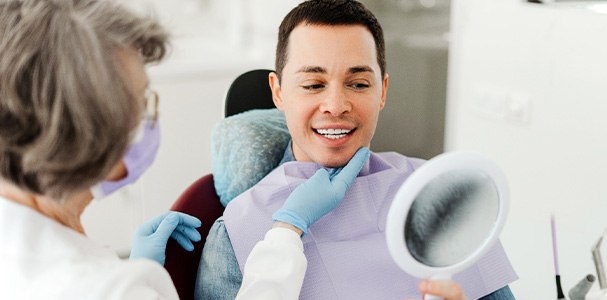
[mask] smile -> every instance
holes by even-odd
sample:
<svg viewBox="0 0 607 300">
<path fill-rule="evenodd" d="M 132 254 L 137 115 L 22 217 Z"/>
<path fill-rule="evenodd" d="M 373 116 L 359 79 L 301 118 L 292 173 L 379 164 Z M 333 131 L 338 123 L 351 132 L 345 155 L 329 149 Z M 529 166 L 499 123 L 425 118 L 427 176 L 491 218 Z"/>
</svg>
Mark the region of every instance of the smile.
<svg viewBox="0 0 607 300">
<path fill-rule="evenodd" d="M 315 132 L 321 135 L 326 138 L 330 139 L 334 139 L 334 140 L 343 138 L 344 137 L 353 131 L 354 130 L 342 129 L 333 129 L 329 128 L 331 129 L 314 129 Z"/>
</svg>

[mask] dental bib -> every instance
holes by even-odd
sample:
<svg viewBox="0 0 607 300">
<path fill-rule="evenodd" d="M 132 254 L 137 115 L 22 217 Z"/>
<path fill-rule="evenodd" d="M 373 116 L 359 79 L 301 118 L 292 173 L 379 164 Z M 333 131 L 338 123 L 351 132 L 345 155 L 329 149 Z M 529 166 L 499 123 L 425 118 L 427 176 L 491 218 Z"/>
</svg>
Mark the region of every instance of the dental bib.
<svg viewBox="0 0 607 300">
<path fill-rule="evenodd" d="M 310 227 L 308 232 L 302 239 L 308 267 L 299 299 L 402 299 L 406 297 L 421 298 L 417 286 L 420 280 L 405 273 L 396 265 L 389 254 L 385 239 L 385 224 L 388 211 L 393 198 L 398 189 L 407 178 L 423 161 L 402 156 L 396 153 L 372 153 L 342 202 L 336 209 L 323 217 Z M 253 187 L 231 201 L 224 212 L 224 220 L 241 272 L 248 256 L 254 246 L 272 226 L 271 214 L 280 208 L 293 190 L 313 175 L 320 165 L 308 162 L 288 162 L 278 167 Z M 499 242 L 487 254 L 471 267 L 454 276 L 453 280 L 459 283 L 470 299 L 476 299 L 505 286 L 517 278 Z"/>
</svg>

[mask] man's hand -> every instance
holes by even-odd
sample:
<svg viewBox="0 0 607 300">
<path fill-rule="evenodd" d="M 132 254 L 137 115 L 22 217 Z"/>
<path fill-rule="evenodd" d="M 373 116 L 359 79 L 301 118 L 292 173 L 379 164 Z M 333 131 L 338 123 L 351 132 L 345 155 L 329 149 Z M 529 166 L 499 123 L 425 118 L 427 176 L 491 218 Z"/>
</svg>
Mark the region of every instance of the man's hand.
<svg viewBox="0 0 607 300">
<path fill-rule="evenodd" d="M 201 226 L 201 221 L 194 217 L 183 213 L 175 212 L 167 212 L 146 222 L 139 227 L 134 236 L 131 250 L 130 259 L 146 258 L 156 261 L 164 266 L 166 245 L 170 236 L 174 239 L 186 250 L 191 252 L 194 248 L 192 242 L 196 242 L 201 240 L 201 236 L 196 229 Z"/>
<path fill-rule="evenodd" d="M 446 280 L 425 280 L 420 282 L 419 287 L 420 292 L 424 295 L 430 295 L 443 298 L 445 300 L 468 300 L 461 287 L 456 283 L 452 281 Z"/>
<path fill-rule="evenodd" d="M 273 221 L 278 221 L 290 224 L 302 230 L 305 235 L 308 228 L 319 219 L 337 207 L 356 178 L 369 156 L 369 150 L 364 147 L 358 150 L 346 166 L 331 173 L 323 168 L 319 169 L 313 176 L 294 190 L 288 198 L 282 208 L 272 215 Z"/>
</svg>

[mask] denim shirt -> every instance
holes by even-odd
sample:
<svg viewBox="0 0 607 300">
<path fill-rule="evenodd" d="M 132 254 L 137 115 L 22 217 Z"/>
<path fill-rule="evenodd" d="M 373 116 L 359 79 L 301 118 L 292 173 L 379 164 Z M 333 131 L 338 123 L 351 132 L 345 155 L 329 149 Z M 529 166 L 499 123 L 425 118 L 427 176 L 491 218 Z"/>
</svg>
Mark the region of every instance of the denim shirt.
<svg viewBox="0 0 607 300">
<path fill-rule="evenodd" d="M 213 225 L 207 237 L 200 261 L 195 289 L 195 299 L 212 300 L 222 300 L 235 299 L 242 281 L 242 275 L 235 255 L 222 217 L 220 217 Z M 479 299 L 488 300 L 511 300 L 515 299 L 508 286 L 506 286 L 494 292 Z M 281 161 L 280 164 L 294 160 L 293 153 L 291 147 L 291 141 L 289 144 Z"/>
<path fill-rule="evenodd" d="M 280 162 L 279 165 L 281 165 L 287 162 L 294 161 L 295 161 L 294 155 L 292 149 L 292 141 L 289 141 L 289 142 L 286 149 L 285 150 L 283 157 Z"/>
</svg>

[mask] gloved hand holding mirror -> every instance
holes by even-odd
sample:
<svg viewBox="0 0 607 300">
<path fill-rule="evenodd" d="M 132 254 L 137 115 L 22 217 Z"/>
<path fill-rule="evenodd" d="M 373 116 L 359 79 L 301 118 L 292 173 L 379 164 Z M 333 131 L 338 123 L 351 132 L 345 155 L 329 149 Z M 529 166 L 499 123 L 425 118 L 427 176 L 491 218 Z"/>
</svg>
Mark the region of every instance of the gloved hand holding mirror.
<svg viewBox="0 0 607 300">
<path fill-rule="evenodd" d="M 386 237 L 389 250 L 397 265 L 406 272 L 420 278 L 434 280 L 449 280 L 451 276 L 466 269 L 491 249 L 499 236 L 508 212 L 509 196 L 505 177 L 494 163 L 481 155 L 469 153 L 446 153 L 433 158 L 413 173 L 401 187 L 397 193 L 388 214 L 386 229 Z M 427 294 L 424 299 L 441 299 Z"/>
</svg>

